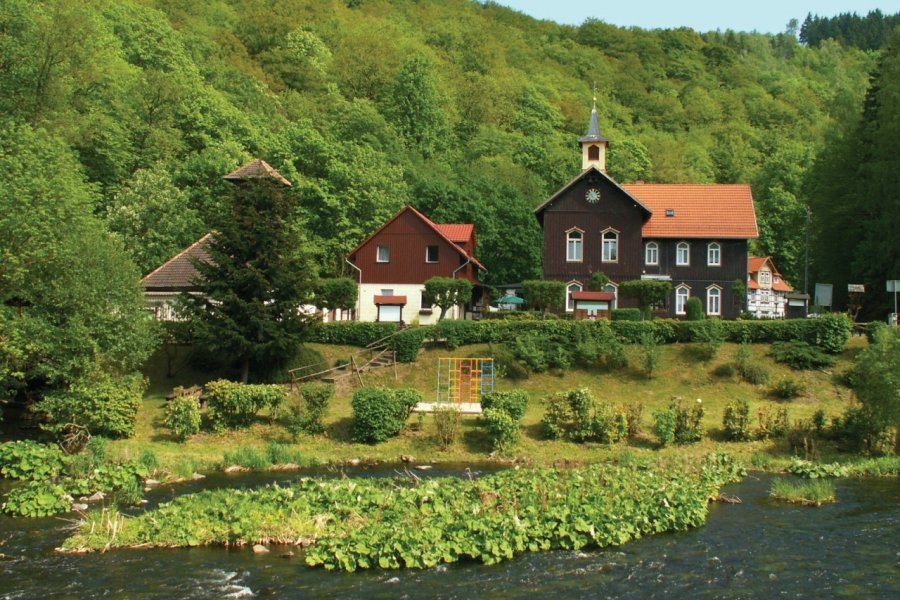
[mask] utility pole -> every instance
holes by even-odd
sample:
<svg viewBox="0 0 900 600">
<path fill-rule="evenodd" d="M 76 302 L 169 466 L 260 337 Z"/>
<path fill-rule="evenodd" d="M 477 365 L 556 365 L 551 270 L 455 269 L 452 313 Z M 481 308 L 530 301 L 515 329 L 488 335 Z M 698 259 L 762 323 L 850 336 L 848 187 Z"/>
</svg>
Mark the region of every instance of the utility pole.
<svg viewBox="0 0 900 600">
<path fill-rule="evenodd" d="M 803 288 L 804 294 L 808 294 L 808 284 L 809 262 L 809 233 L 811 221 L 811 210 L 807 205 L 806 210 L 805 251 L 804 270 L 804 279 Z"/>
</svg>

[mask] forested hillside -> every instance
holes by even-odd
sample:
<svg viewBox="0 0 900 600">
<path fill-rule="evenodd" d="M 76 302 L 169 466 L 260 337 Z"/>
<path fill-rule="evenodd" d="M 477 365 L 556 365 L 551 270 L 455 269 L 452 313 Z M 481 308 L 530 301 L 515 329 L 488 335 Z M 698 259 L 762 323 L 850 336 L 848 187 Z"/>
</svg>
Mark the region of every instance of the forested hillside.
<svg viewBox="0 0 900 600">
<path fill-rule="evenodd" d="M 733 32 L 622 29 L 591 19 L 576 27 L 535 20 L 503 7 L 460 0 L 421 3 L 410 0 L 217 0 L 188 3 L 169 0 L 5 0 L 0 8 L 0 115 L 6 121 L 3 154 L 35 139 L 34 160 L 15 162 L 15 175 L 0 186 L 43 177 L 57 164 L 73 165 L 62 195 L 87 199 L 96 217 L 119 239 L 143 273 L 204 233 L 222 190 L 221 176 L 254 156 L 262 157 L 288 178 L 324 275 L 342 272 L 344 254 L 407 201 L 437 220 L 474 222 L 491 284 L 538 276 L 542 241 L 530 209 L 578 172 L 580 158 L 576 141 L 586 127 L 595 83 L 601 128 L 610 141 L 609 171 L 618 181 L 689 182 L 750 182 L 753 186 L 762 234 L 756 252 L 773 255 L 781 271 L 796 285 L 801 285 L 806 200 L 802 195 L 811 164 L 836 132 L 857 119 L 878 54 L 823 40 L 814 47 L 801 46 L 791 32 L 774 36 Z M 25 188 L 4 194 L 17 207 Z M 38 131 L 21 138 L 21 128 Z"/>
</svg>

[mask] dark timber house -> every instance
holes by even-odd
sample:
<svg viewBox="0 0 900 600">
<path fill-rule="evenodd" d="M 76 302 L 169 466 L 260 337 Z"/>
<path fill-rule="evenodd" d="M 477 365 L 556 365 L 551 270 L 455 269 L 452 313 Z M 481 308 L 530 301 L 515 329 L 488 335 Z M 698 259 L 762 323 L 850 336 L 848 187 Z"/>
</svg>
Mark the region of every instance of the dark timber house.
<svg viewBox="0 0 900 600">
<path fill-rule="evenodd" d="M 618 297 L 618 284 L 627 280 L 654 279 L 672 282 L 672 291 L 666 305 L 656 309 L 668 317 L 682 316 L 687 298 L 699 297 L 708 316 L 736 318 L 745 298 L 733 298 L 731 287 L 735 279 L 746 283 L 748 274 L 748 241 L 759 236 L 750 187 L 744 184 L 619 184 L 606 174 L 606 151 L 609 140 L 600 134 L 595 105 L 592 110 L 587 134 L 579 139 L 582 149 L 582 172 L 537 208 L 535 212 L 544 234 L 543 273 L 545 279 L 564 281 L 567 286 L 566 311 L 575 310 L 575 293 L 587 289 L 592 273 L 602 272 L 611 280 L 605 290 L 614 294 L 613 307 L 637 306 L 633 300 Z"/>
</svg>

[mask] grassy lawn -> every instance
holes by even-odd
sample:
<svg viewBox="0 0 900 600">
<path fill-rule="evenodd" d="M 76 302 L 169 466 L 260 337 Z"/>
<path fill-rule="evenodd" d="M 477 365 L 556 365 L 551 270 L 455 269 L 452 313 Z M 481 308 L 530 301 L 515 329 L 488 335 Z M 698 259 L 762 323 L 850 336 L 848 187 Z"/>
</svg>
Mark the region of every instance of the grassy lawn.
<svg viewBox="0 0 900 600">
<path fill-rule="evenodd" d="M 771 371 L 770 385 L 754 386 L 737 380 L 718 378 L 711 373 L 717 365 L 732 361 L 738 346 L 726 343 L 713 361 L 700 360 L 694 344 L 665 345 L 662 365 L 649 380 L 640 368 L 639 347 L 628 347 L 630 367 L 614 372 L 576 369 L 562 375 L 542 373 L 521 381 L 499 380 L 495 388 L 502 390 L 520 388 L 529 392 L 531 398 L 519 444 L 500 458 L 530 464 L 587 463 L 642 454 L 697 456 L 713 451 L 727 451 L 758 467 L 776 468 L 788 463 L 790 451 L 783 442 L 759 441 L 741 443 L 725 442 L 722 433 L 722 416 L 727 402 L 738 398 L 749 400 L 755 425 L 757 407 L 788 408 L 791 420 L 809 417 L 821 407 L 831 419 L 853 402 L 853 392 L 839 383 L 837 375 L 847 370 L 866 343 L 865 338 L 853 338 L 834 366 L 825 371 L 795 371 L 768 358 L 768 345 L 750 346 L 755 360 Z M 464 417 L 461 440 L 446 450 L 436 442 L 431 417 L 412 415 L 408 428 L 399 437 L 371 447 L 350 442 L 351 398 L 358 382 L 349 378 L 338 384 L 326 421 L 328 429 L 323 436 L 305 436 L 293 442 L 284 427 L 263 413 L 249 429 L 218 434 L 202 433 L 182 444 L 174 441 L 162 424 L 165 396 L 176 385 L 202 384 L 216 377 L 181 366 L 172 378 L 167 377 L 165 356 L 159 353 L 145 369 L 151 383 L 138 416 L 136 436 L 112 443 L 112 449 L 123 457 L 136 457 L 148 449 L 155 453 L 161 465 L 172 473 L 221 468 L 224 453 L 239 447 L 251 447 L 262 450 L 271 442 L 286 443 L 306 457 L 323 462 L 359 460 L 396 461 L 403 455 L 412 455 L 417 462 L 484 461 L 492 451 L 477 417 Z M 643 434 L 628 443 L 611 446 L 542 440 L 540 424 L 546 398 L 550 393 L 582 387 L 589 388 L 598 400 L 621 404 L 640 402 L 644 405 Z M 487 345 L 453 349 L 423 349 L 416 363 L 391 367 L 363 374 L 364 384 L 392 387 L 414 387 L 429 401 L 435 396 L 437 358 L 442 357 L 489 356 Z M 653 411 L 666 405 L 675 396 L 694 403 L 699 398 L 705 409 L 704 424 L 707 434 L 702 443 L 659 450 L 651 430 Z M 806 383 L 805 395 L 790 401 L 776 400 L 767 393 L 771 384 L 787 376 Z M 312 345 L 330 362 L 359 350 L 351 347 Z M 819 449 L 822 460 L 834 460 L 834 451 L 827 447 Z M 173 363 L 184 364 L 181 356 Z"/>
</svg>

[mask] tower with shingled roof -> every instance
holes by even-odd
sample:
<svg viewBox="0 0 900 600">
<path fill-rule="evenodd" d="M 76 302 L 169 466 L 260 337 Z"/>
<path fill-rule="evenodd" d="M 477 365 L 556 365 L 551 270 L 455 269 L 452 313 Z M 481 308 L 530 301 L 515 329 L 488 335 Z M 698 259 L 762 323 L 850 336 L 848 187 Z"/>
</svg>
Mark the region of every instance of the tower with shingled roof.
<svg viewBox="0 0 900 600">
<path fill-rule="evenodd" d="M 596 166 L 602 172 L 606 173 L 606 153 L 609 140 L 601 134 L 599 127 L 596 106 L 596 96 L 594 96 L 592 109 L 587 133 L 579 139 L 582 149 L 582 170 L 586 170 L 592 166 Z"/>
</svg>

